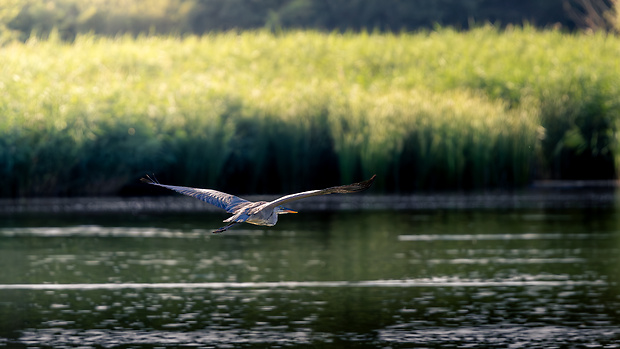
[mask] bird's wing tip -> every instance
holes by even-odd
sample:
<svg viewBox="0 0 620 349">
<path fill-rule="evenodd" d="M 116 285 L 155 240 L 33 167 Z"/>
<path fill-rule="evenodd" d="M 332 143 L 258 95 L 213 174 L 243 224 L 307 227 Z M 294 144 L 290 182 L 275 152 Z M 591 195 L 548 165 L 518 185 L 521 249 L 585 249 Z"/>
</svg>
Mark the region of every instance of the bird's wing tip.
<svg viewBox="0 0 620 349">
<path fill-rule="evenodd" d="M 332 192 L 339 193 L 347 193 L 358 192 L 366 190 L 371 187 L 377 175 L 373 175 L 370 179 L 356 183 L 348 185 L 333 188 L 336 189 L 338 190 Z"/>
<path fill-rule="evenodd" d="M 376 178 L 376 174 L 374 174 L 371 178 L 365 181 L 359 183 L 359 185 L 365 189 L 369 188 L 373 183 Z"/>
<path fill-rule="evenodd" d="M 145 177 L 141 178 L 140 181 L 149 184 L 160 184 L 154 176 L 152 177 L 147 174 L 146 173 Z"/>
</svg>

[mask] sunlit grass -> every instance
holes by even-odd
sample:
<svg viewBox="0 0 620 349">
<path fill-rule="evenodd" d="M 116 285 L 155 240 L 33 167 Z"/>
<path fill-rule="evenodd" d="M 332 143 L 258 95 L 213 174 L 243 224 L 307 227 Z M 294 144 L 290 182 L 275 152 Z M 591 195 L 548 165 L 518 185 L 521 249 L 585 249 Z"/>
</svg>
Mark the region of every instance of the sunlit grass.
<svg viewBox="0 0 620 349">
<path fill-rule="evenodd" d="M 1 195 L 113 193 L 148 170 L 178 184 L 213 186 L 243 192 L 300 190 L 315 185 L 352 181 L 378 172 L 378 186 L 386 190 L 515 186 L 526 184 L 532 177 L 532 163 L 551 167 L 562 149 L 593 149 L 618 155 L 615 133 L 620 106 L 620 39 L 602 35 L 569 35 L 556 31 L 539 31 L 529 28 L 500 32 L 490 27 L 462 33 L 449 30 L 412 34 L 330 34 L 302 31 L 273 34 L 264 31 L 215 34 L 202 37 L 119 37 L 114 39 L 79 35 L 72 44 L 54 38 L 9 44 L 0 48 L 0 175 L 6 179 Z"/>
</svg>

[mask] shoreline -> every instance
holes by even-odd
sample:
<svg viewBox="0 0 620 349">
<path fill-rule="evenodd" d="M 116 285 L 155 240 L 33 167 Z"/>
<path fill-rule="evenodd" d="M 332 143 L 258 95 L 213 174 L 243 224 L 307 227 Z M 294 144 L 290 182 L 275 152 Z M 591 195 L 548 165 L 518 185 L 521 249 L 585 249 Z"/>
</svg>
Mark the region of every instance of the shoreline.
<svg viewBox="0 0 620 349">
<path fill-rule="evenodd" d="M 528 188 L 517 190 L 499 190 L 483 192 L 449 192 L 382 195 L 365 194 L 347 195 L 330 195 L 305 199 L 289 204 L 296 209 L 310 211 L 383 210 L 425 210 L 448 209 L 533 209 L 592 208 L 615 207 L 618 200 L 618 181 L 538 181 Z M 223 210 L 190 197 L 172 194 L 168 196 L 102 197 L 65 197 L 0 199 L 0 215 L 46 213 L 52 214 L 127 213 L 183 213 L 222 212 Z M 272 200 L 281 195 L 239 195 L 249 201 Z"/>
</svg>

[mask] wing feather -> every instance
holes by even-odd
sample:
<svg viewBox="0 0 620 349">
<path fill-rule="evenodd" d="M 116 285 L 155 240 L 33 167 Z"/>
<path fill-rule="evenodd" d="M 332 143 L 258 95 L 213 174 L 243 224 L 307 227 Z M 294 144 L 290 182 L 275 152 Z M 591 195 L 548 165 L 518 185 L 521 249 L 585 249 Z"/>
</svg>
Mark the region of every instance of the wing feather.
<svg viewBox="0 0 620 349">
<path fill-rule="evenodd" d="M 347 185 L 337 186 L 319 190 L 313 190 L 297 193 L 287 195 L 270 202 L 264 208 L 273 208 L 277 206 L 283 205 L 290 202 L 314 196 L 324 195 L 338 193 L 344 194 L 347 193 L 353 193 L 363 191 L 370 188 L 376 177 L 374 174 L 369 180 L 364 181 Z"/>
<path fill-rule="evenodd" d="M 185 195 L 193 197 L 225 210 L 230 213 L 234 213 L 240 206 L 250 202 L 246 200 L 233 195 L 214 190 L 208 189 L 195 188 L 180 186 L 165 185 L 159 183 L 147 176 L 147 178 L 142 178 L 140 181 L 153 185 L 169 189 Z"/>
</svg>

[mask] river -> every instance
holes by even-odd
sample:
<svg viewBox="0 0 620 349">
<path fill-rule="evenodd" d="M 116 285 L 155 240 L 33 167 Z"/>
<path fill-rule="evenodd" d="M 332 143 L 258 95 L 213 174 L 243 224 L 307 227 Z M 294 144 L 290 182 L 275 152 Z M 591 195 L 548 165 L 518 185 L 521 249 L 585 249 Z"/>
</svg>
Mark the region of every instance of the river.
<svg viewBox="0 0 620 349">
<path fill-rule="evenodd" d="M 221 235 L 210 234 L 228 215 L 210 211 L 171 209 L 169 205 L 157 206 L 162 199 L 142 199 L 142 209 L 94 210 L 71 210 L 68 201 L 59 209 L 27 211 L 28 202 L 5 206 L 0 226 L 0 346 L 49 348 L 56 347 L 108 348 L 205 347 L 252 348 L 271 347 L 340 348 L 436 348 L 455 347 L 512 348 L 523 347 L 620 348 L 620 215 L 613 194 L 604 200 L 554 198 L 551 203 L 503 195 L 475 196 L 438 197 L 401 198 L 399 203 L 427 201 L 425 205 L 390 207 L 391 198 L 366 197 L 339 204 L 321 201 L 298 214 L 282 216 L 275 227 L 240 225 Z M 462 205 L 458 202 L 483 202 L 487 204 Z"/>
</svg>

